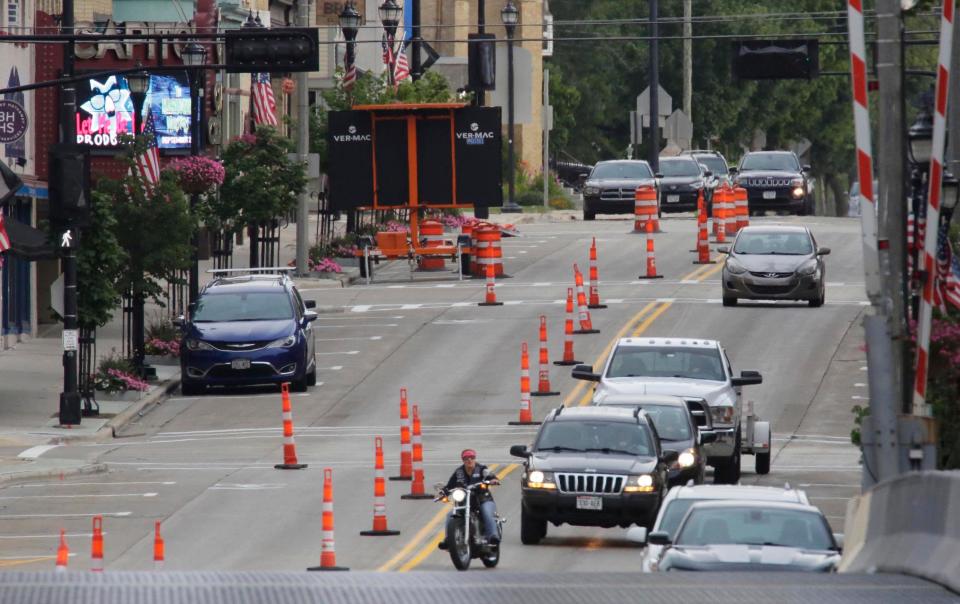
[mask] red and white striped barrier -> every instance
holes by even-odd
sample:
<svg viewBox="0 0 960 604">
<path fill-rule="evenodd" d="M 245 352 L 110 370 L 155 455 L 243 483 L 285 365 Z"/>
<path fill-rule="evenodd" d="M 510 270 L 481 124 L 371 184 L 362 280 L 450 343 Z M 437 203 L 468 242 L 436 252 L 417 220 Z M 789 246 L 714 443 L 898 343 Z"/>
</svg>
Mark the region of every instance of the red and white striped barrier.
<svg viewBox="0 0 960 604">
<path fill-rule="evenodd" d="M 928 375 L 929 349 L 935 286 L 937 281 L 937 266 L 936 262 L 940 204 L 942 196 L 943 167 L 946 133 L 946 114 L 948 101 L 955 0 L 943 0 L 936 85 L 932 144 L 930 166 L 928 199 L 926 220 L 929 227 L 923 240 L 923 254 L 921 264 L 926 276 L 923 285 L 918 324 L 916 369 L 913 402 L 913 415 L 930 416 L 932 411 L 925 401 Z"/>
</svg>

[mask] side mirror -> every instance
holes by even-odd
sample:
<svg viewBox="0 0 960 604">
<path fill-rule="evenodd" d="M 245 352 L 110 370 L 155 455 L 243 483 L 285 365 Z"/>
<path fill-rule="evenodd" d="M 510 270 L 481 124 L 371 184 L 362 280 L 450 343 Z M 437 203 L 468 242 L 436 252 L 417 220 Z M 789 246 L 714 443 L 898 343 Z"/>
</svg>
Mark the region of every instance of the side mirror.
<svg viewBox="0 0 960 604">
<path fill-rule="evenodd" d="M 576 365 L 572 371 L 572 377 L 575 379 L 597 382 L 601 381 L 601 376 L 598 374 L 593 372 L 592 366 L 586 365 Z"/>
<path fill-rule="evenodd" d="M 831 251 L 831 249 L 827 247 L 821 247 L 817 249 L 817 255 L 823 256 L 824 255 L 829 255 Z"/>
<path fill-rule="evenodd" d="M 316 301 L 314 300 L 305 300 L 304 302 L 305 306 L 307 309 L 311 309 L 316 308 Z"/>
<path fill-rule="evenodd" d="M 833 533 L 833 538 L 836 543 L 838 551 L 842 552 L 844 545 L 844 533 Z"/>
<path fill-rule="evenodd" d="M 662 452 L 661 459 L 663 462 L 669 465 L 677 461 L 679 457 L 679 452 L 675 450 L 666 450 Z"/>
<path fill-rule="evenodd" d="M 671 545 L 671 541 L 669 533 L 662 531 L 656 531 L 648 534 L 647 538 L 647 542 L 652 545 L 667 546 Z"/>
<path fill-rule="evenodd" d="M 736 167 L 730 167 L 728 170 L 728 172 L 731 176 L 737 174 L 738 170 L 738 168 Z"/>
<path fill-rule="evenodd" d="M 802 167 L 802 171 L 805 172 L 810 172 L 812 169 L 813 168 L 809 165 L 803 165 Z"/>
<path fill-rule="evenodd" d="M 186 324 L 185 317 L 181 315 L 175 319 L 172 320 L 172 324 L 176 327 L 181 328 L 181 329 L 185 327 L 185 322 Z"/>
<path fill-rule="evenodd" d="M 645 545 L 647 541 L 647 527 L 634 526 L 629 529 L 626 534 L 626 539 L 631 542 L 636 544 Z"/>
<path fill-rule="evenodd" d="M 762 384 L 762 375 L 756 371 L 742 371 L 741 376 L 732 378 L 732 385 L 736 387 L 742 386 Z"/>
<path fill-rule="evenodd" d="M 655 173 L 655 175 L 654 175 L 656 179 L 661 179 L 664 177 L 663 174 L 658 172 L 659 173 Z"/>
<path fill-rule="evenodd" d="M 528 459 L 532 454 L 528 449 L 526 445 L 513 445 L 510 449 L 510 455 L 516 457 Z"/>
<path fill-rule="evenodd" d="M 729 246 L 721 246 L 717 248 L 717 252 L 720 253 L 725 254 L 729 254 L 730 250 Z"/>
<path fill-rule="evenodd" d="M 303 321 L 304 325 L 314 321 L 318 318 L 318 313 L 311 311 L 306 311 L 303 317 Z"/>
<path fill-rule="evenodd" d="M 708 170 L 704 172 L 705 179 L 706 178 L 710 178 L 713 176 L 713 172 L 709 170 Z"/>
<path fill-rule="evenodd" d="M 704 445 L 716 442 L 717 438 L 716 432 L 709 430 L 701 430 L 699 433 L 699 439 L 700 445 Z"/>
<path fill-rule="evenodd" d="M 589 174 L 583 174 L 583 173 L 578 175 L 578 182 L 581 184 L 585 183 L 588 178 Z"/>
</svg>

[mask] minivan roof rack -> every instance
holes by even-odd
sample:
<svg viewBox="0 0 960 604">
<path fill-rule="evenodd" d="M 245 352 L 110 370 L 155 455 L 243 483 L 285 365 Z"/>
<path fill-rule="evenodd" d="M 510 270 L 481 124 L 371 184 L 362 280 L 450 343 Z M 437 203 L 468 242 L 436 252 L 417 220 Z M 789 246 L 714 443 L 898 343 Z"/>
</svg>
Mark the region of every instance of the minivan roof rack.
<svg viewBox="0 0 960 604">
<path fill-rule="evenodd" d="M 284 274 L 295 270 L 295 267 L 254 267 L 252 268 L 240 268 L 218 269 L 209 269 L 205 272 L 217 275 L 226 274 L 269 274 L 273 273 Z"/>
</svg>

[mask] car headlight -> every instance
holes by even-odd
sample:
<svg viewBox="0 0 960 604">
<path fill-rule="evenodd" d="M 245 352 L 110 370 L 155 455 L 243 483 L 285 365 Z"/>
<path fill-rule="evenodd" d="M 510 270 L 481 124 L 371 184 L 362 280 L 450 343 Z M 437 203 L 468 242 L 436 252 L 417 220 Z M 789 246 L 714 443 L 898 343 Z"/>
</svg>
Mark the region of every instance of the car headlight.
<svg viewBox="0 0 960 604">
<path fill-rule="evenodd" d="M 705 184 L 703 180 L 697 180 L 693 182 L 692 181 L 691 186 L 692 188 L 697 189 L 703 188 Z"/>
<path fill-rule="evenodd" d="M 799 267 L 797 271 L 799 275 L 811 275 L 815 273 L 817 269 L 817 262 L 812 259 L 806 262 Z"/>
<path fill-rule="evenodd" d="M 204 350 L 216 350 L 213 346 L 201 340 L 190 338 L 186 340 L 186 345 L 188 349 L 193 351 Z"/>
<path fill-rule="evenodd" d="M 267 345 L 267 348 L 276 348 L 280 347 L 285 348 L 289 348 L 295 345 L 297 340 L 296 335 L 291 335 L 284 338 L 278 339 L 274 341 Z"/>
<path fill-rule="evenodd" d="M 804 193 L 804 188 L 802 187 L 796 187 L 792 189 L 791 193 L 794 198 L 799 198 L 803 197 Z"/>
<path fill-rule="evenodd" d="M 743 274 L 748 270 L 736 260 L 732 258 L 728 258 L 725 263 L 725 267 L 730 273 L 735 274 Z"/>
<path fill-rule="evenodd" d="M 544 489 L 551 490 L 556 489 L 553 473 L 551 472 L 545 472 L 537 470 L 533 470 L 526 476 L 526 484 L 528 488 Z"/>
<path fill-rule="evenodd" d="M 638 493 L 636 492 L 646 493 L 653 492 L 655 482 L 653 476 L 649 474 L 641 474 L 643 475 L 630 476 L 624 489 L 624 492 L 629 492 Z"/>
<path fill-rule="evenodd" d="M 467 496 L 467 492 L 463 489 L 456 489 L 451 493 L 450 498 L 456 503 L 461 503 L 465 500 Z"/>
<path fill-rule="evenodd" d="M 584 194 L 587 195 L 597 195 L 601 192 L 600 191 L 599 187 L 593 186 L 585 186 L 584 190 Z"/>
<path fill-rule="evenodd" d="M 733 424 L 735 410 L 733 406 L 711 406 L 710 409 L 711 417 L 714 424 L 721 424 L 728 425 Z"/>
<path fill-rule="evenodd" d="M 688 468 L 693 466 L 696 462 L 696 457 L 694 449 L 687 449 L 681 453 L 678 457 L 677 462 L 678 467 L 683 468 Z"/>
</svg>

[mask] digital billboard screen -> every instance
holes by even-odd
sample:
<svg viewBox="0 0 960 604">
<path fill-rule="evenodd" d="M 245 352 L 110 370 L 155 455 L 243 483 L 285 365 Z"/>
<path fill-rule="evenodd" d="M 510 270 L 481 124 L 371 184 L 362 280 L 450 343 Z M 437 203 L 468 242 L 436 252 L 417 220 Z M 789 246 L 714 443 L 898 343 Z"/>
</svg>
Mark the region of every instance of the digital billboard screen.
<svg viewBox="0 0 960 604">
<path fill-rule="evenodd" d="M 188 74 L 184 73 L 150 74 L 150 82 L 141 116 L 135 120 L 133 101 L 126 78 L 122 75 L 113 75 L 97 78 L 89 78 L 78 86 L 78 110 L 76 116 L 77 143 L 96 149 L 108 149 L 116 147 L 119 143 L 118 137 L 123 134 L 132 135 L 135 131 L 142 132 L 148 119 L 159 148 L 163 150 L 189 149 L 191 145 L 191 104 Z"/>
</svg>

